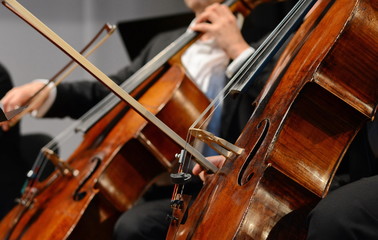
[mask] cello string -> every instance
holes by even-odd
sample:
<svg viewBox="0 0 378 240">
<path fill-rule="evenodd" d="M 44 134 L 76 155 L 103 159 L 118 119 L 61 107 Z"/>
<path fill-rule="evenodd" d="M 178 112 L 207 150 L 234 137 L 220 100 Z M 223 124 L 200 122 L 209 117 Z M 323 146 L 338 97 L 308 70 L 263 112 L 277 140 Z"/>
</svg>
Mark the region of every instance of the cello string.
<svg viewBox="0 0 378 240">
<path fill-rule="evenodd" d="M 75 121 L 74 123 L 63 131 L 61 132 L 42 148 L 39 153 L 36 160 L 28 174 L 28 179 L 35 179 L 39 180 L 40 177 L 42 173 L 45 168 L 45 166 L 49 160 L 41 150 L 45 148 L 50 150 L 57 154 L 57 151 L 64 142 L 67 142 L 70 137 L 74 134 L 75 134 L 75 129 L 79 122 Z"/>
</svg>

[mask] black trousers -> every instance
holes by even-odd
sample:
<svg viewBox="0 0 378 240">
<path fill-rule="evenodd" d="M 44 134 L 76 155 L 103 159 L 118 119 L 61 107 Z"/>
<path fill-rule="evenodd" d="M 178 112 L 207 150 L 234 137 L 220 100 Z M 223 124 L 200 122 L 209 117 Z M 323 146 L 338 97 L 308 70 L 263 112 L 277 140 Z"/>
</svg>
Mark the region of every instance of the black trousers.
<svg viewBox="0 0 378 240">
<path fill-rule="evenodd" d="M 162 199 L 145 202 L 139 204 L 135 206 L 128 211 L 123 214 L 118 220 L 115 226 L 114 233 L 114 239 L 119 240 L 124 240 L 128 239 L 139 240 L 165 239 L 168 230 L 169 224 L 168 220 L 166 220 L 166 216 L 171 213 L 170 203 L 170 199 L 166 198 L 167 199 Z"/>
<path fill-rule="evenodd" d="M 334 240 L 338 239 L 349 240 L 374 240 L 378 239 L 378 175 L 372 177 L 364 178 L 339 188 L 329 193 L 313 210 L 309 216 L 309 225 L 308 240 Z"/>
<path fill-rule="evenodd" d="M 113 236 L 114 240 L 123 240 L 127 239 L 138 240 L 165 240 L 170 223 L 166 216 L 172 213 L 170 205 L 171 196 L 173 191 L 173 185 L 164 187 L 153 185 L 143 197 L 143 200 L 127 211 L 122 214 L 115 225 Z M 185 194 L 190 194 L 193 200 L 197 196 L 202 186 L 202 181 L 197 176 L 193 176 L 192 181 L 185 185 Z"/>
</svg>

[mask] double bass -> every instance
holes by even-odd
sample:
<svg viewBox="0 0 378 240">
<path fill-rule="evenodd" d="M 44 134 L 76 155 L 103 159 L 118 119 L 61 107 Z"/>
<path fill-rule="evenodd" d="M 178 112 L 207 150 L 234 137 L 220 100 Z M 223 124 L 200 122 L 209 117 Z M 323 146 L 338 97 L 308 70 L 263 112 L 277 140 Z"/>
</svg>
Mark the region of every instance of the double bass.
<svg viewBox="0 0 378 240">
<path fill-rule="evenodd" d="M 322 198 L 326 196 L 333 178 L 342 158 L 356 134 L 366 121 L 372 120 L 377 111 L 378 97 L 378 70 L 375 64 L 378 60 L 377 41 L 378 32 L 377 21 L 378 2 L 374 0 L 318 0 L 291 40 L 281 57 L 262 92 L 254 103 L 255 110 L 235 145 L 243 150 L 226 158 L 224 164 L 205 184 L 191 207 L 187 207 L 184 221 L 172 220 L 167 239 L 304 239 L 306 235 L 306 216 L 310 209 Z"/>
</svg>

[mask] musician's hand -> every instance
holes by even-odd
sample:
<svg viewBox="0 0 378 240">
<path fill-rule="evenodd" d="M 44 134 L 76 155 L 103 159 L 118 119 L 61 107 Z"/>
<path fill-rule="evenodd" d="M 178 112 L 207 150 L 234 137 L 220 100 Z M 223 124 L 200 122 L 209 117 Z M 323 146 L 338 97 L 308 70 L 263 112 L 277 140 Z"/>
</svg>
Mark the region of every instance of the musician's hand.
<svg viewBox="0 0 378 240">
<path fill-rule="evenodd" d="M 30 98 L 39 90 L 46 84 L 39 81 L 34 81 L 18 87 L 15 87 L 8 92 L 1 100 L 3 107 L 3 112 L 8 112 L 16 109 L 20 107 L 25 105 Z M 47 98 L 49 94 L 49 90 L 47 87 L 38 97 L 38 101 L 33 101 L 33 103 L 29 105 L 28 109 L 31 111 L 39 108 L 42 104 Z M 5 131 L 9 130 L 9 122 L 4 122 L 0 124 L 3 130 Z"/>
<path fill-rule="evenodd" d="M 206 180 L 209 176 L 210 175 L 206 173 L 199 164 L 196 164 L 193 169 L 192 171 L 194 175 L 199 175 L 200 179 L 205 182 Z M 223 164 L 225 160 L 225 157 L 221 155 L 216 155 L 218 156 L 212 156 L 205 158 L 212 163 L 217 167 L 219 168 L 222 167 Z"/>
<path fill-rule="evenodd" d="M 204 33 L 202 39 L 213 39 L 217 42 L 218 46 L 224 50 L 231 59 L 235 59 L 237 57 L 245 50 L 250 47 L 249 46 L 244 39 L 238 26 L 236 18 L 227 6 L 218 3 L 214 3 L 205 9 L 201 14 L 197 16 L 196 23 L 192 28 L 192 30 L 197 31 Z"/>
</svg>

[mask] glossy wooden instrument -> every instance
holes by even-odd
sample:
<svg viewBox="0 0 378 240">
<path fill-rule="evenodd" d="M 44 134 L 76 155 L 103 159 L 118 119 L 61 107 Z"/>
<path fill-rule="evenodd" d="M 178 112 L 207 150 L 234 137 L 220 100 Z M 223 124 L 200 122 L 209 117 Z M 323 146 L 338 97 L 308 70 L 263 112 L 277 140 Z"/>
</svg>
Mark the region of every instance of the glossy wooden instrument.
<svg viewBox="0 0 378 240">
<path fill-rule="evenodd" d="M 235 145 L 244 149 L 240 155 L 227 158 L 224 164 L 204 186 L 192 206 L 188 208 L 186 219 L 177 226 L 177 231 L 169 236 L 178 239 L 302 239 L 306 237 L 305 225 L 307 212 L 318 201 L 327 194 L 330 184 L 343 156 L 352 140 L 363 124 L 373 118 L 377 110 L 378 98 L 378 70 L 375 65 L 378 60 L 377 38 L 378 34 L 377 15 L 378 2 L 374 0 L 322 0 L 318 1 L 290 42 L 258 99 L 253 103 L 255 110 Z"/>
</svg>

